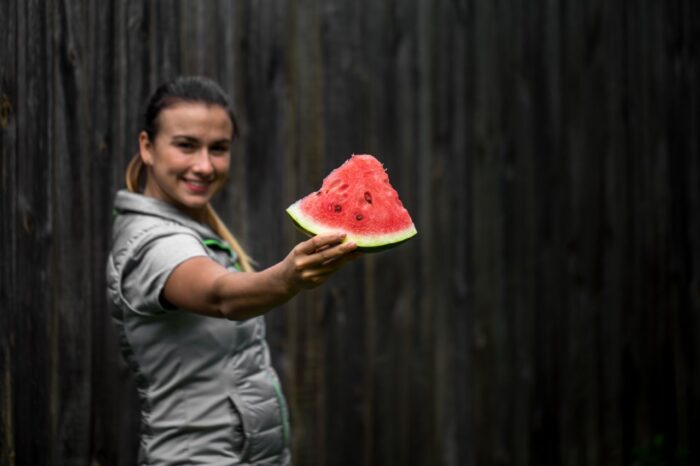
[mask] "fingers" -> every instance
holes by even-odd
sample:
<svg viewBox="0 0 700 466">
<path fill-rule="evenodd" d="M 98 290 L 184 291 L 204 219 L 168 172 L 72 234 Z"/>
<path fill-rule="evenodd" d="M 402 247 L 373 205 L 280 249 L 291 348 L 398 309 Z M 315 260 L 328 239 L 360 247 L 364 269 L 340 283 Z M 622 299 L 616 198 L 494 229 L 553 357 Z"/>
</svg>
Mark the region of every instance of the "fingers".
<svg viewBox="0 0 700 466">
<path fill-rule="evenodd" d="M 356 259 L 360 255 L 356 250 L 356 244 L 350 241 L 342 242 L 345 238 L 346 234 L 329 234 L 327 235 L 320 235 L 298 244 L 288 256 L 293 274 L 297 278 L 293 279 L 301 288 L 315 287 L 326 281 L 329 276 L 341 268 L 350 261 Z"/>
<path fill-rule="evenodd" d="M 332 264 L 337 269 L 341 268 L 346 264 L 355 260 L 362 256 L 362 251 L 354 250 L 338 258 L 331 260 L 323 265 L 328 265 Z"/>
<path fill-rule="evenodd" d="M 348 242 L 337 245 L 324 248 L 308 255 L 303 260 L 304 266 L 309 267 L 315 267 L 322 266 L 336 262 L 341 258 L 353 252 L 357 246 L 352 242 Z"/>
<path fill-rule="evenodd" d="M 310 281 L 315 284 L 321 284 L 332 274 L 340 269 L 345 265 L 361 256 L 361 252 L 357 251 L 353 251 L 333 260 L 322 264 L 317 267 L 305 269 L 302 273 L 303 279 Z"/>
<path fill-rule="evenodd" d="M 335 233 L 333 234 L 327 234 L 317 235 L 308 240 L 301 243 L 299 245 L 301 252 L 307 254 L 311 254 L 321 249 L 325 249 L 331 246 L 342 242 L 346 235 L 343 233 Z"/>
<path fill-rule="evenodd" d="M 340 269 L 345 265 L 361 256 L 362 253 L 358 251 L 353 251 L 324 262 L 318 265 L 318 267 L 309 270 L 317 271 L 323 274 L 329 274 L 335 272 Z"/>
</svg>

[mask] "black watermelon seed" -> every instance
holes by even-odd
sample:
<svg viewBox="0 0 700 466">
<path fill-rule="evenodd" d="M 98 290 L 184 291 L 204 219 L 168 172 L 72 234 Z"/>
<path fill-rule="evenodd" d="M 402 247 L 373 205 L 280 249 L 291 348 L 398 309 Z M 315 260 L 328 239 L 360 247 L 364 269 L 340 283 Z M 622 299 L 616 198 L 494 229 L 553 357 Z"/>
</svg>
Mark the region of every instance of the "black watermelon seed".
<svg viewBox="0 0 700 466">
<path fill-rule="evenodd" d="M 372 197 L 370 192 L 365 192 L 364 194 L 364 198 L 366 201 L 367 202 L 371 204 L 372 202 Z"/>
<path fill-rule="evenodd" d="M 363 218 L 362 214 L 357 214 L 356 216 L 356 220 L 361 221 Z"/>
<path fill-rule="evenodd" d="M 342 206 L 337 204 L 336 204 L 334 208 L 335 212 L 341 212 L 342 208 Z"/>
</svg>

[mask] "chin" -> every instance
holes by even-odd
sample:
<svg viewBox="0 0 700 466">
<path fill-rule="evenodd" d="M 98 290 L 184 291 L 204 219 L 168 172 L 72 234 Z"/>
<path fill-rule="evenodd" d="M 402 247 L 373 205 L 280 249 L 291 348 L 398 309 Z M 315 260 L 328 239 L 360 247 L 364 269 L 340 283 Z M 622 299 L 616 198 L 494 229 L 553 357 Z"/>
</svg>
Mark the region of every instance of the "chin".
<svg viewBox="0 0 700 466">
<path fill-rule="evenodd" d="M 209 202 L 212 196 L 210 195 L 194 195 L 190 193 L 186 192 L 181 192 L 179 193 L 175 193 L 171 197 L 173 204 L 177 205 L 181 208 L 187 210 L 199 210 L 205 207 Z"/>
<path fill-rule="evenodd" d="M 196 210 L 202 209 L 206 207 L 212 197 L 208 195 L 205 199 L 204 197 L 194 199 L 190 198 L 183 200 L 182 203 L 186 208 Z"/>
</svg>

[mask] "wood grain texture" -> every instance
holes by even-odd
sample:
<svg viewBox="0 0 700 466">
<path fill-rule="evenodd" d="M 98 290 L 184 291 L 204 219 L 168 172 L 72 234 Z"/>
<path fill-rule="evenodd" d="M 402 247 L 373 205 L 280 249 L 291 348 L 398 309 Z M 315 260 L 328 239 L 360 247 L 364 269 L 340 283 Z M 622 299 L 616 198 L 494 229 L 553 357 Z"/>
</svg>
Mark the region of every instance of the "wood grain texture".
<svg viewBox="0 0 700 466">
<path fill-rule="evenodd" d="M 628 465 L 660 458 L 673 465 L 697 463 L 700 416 L 700 192 L 699 79 L 700 7 L 691 0 L 623 2 L 587 1 L 444 0 L 370 1 L 269 0 L 163 1 L 8 0 L 0 4 L 0 289 L 0 464 L 134 465 L 138 447 L 139 405 L 128 369 L 121 359 L 106 301 L 104 267 L 110 241 L 111 203 L 136 144 L 144 101 L 159 82 L 180 74 L 202 74 L 216 79 L 233 97 L 241 137 L 234 146 L 231 178 L 214 205 L 262 268 L 274 263 L 302 238 L 283 211 L 291 202 L 319 187 L 325 174 L 353 153 L 373 153 L 383 161 L 420 234 L 398 249 L 360 259 L 319 288 L 268 314 L 268 338 L 291 408 L 295 465 L 553 465 Z"/>
</svg>

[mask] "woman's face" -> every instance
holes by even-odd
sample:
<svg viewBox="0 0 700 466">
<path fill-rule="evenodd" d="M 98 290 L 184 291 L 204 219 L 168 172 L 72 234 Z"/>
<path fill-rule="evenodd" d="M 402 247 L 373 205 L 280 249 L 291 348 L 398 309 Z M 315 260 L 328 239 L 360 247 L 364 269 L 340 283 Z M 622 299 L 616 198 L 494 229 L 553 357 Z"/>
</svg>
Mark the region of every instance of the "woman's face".
<svg viewBox="0 0 700 466">
<path fill-rule="evenodd" d="M 230 149 L 233 131 L 232 123 L 226 110 L 220 106 L 201 103 L 180 102 L 161 111 L 158 117 L 157 126 L 158 130 L 154 140 L 150 140 L 145 132 L 141 133 L 139 139 L 140 153 L 143 161 L 149 169 L 144 194 L 169 202 L 194 217 L 199 219 L 214 193 L 221 189 L 228 174 L 230 162 Z"/>
</svg>

